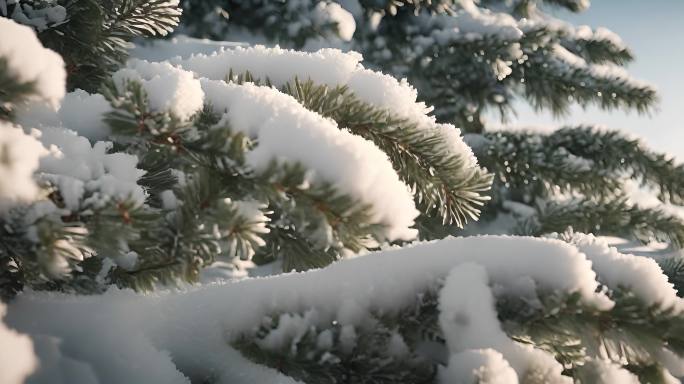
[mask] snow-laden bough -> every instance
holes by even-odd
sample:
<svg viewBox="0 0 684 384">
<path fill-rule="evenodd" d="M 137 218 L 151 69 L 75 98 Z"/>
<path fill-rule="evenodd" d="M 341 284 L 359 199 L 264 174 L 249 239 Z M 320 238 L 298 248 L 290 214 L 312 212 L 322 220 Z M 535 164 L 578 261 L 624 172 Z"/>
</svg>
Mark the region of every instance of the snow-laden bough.
<svg viewBox="0 0 684 384">
<path fill-rule="evenodd" d="M 212 372 L 218 382 L 242 383 L 259 382 L 293 382 L 275 371 L 250 363 L 229 346 L 232 339 L 251 330 L 265 315 L 285 312 L 302 313 L 315 308 L 319 318 L 336 318 L 351 327 L 364 321 L 371 310 L 390 312 L 412 303 L 418 293 L 432 287 L 437 280 L 447 278 L 440 297 L 440 321 L 451 357 L 441 376 L 471 377 L 479 373 L 502 378 L 542 375 L 552 382 L 563 382 L 558 363 L 546 352 L 517 344 L 501 331 L 492 302 L 491 285 L 510 287 L 523 278 L 530 278 L 539 289 L 568 293 L 576 291 L 583 303 L 599 310 L 609 310 L 614 303 L 600 291 L 590 260 L 574 246 L 559 240 L 497 236 L 453 238 L 399 249 L 377 252 L 364 257 L 341 261 L 325 269 L 204 286 L 183 291 L 144 295 L 113 289 L 101 296 L 78 297 L 44 293 L 26 292 L 11 304 L 7 324 L 35 337 L 49 337 L 52 363 L 43 369 L 64 369 L 63 359 L 79 362 L 70 367 L 86 367 L 101 382 L 187 383 L 189 379 L 203 377 Z M 657 280 L 643 281 L 653 289 L 664 289 Z M 46 352 L 38 349 L 41 360 Z"/>
</svg>

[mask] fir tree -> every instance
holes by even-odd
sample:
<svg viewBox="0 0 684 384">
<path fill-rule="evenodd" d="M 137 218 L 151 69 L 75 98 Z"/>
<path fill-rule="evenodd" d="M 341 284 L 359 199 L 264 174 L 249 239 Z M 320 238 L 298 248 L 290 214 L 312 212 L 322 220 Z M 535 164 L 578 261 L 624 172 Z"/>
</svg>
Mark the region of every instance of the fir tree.
<svg viewBox="0 0 684 384">
<path fill-rule="evenodd" d="M 386 242 L 412 240 L 414 230 L 400 228 L 413 220 L 413 202 L 401 212 L 393 212 L 395 218 L 379 217 L 372 202 L 339 190 L 336 180 L 321 180 L 312 185 L 310 169 L 295 161 L 280 163 L 274 158 L 265 169 L 256 170 L 246 162 L 247 153 L 255 148 L 259 139 L 234 130 L 210 100 L 193 113 L 161 108 L 151 98 L 169 97 L 155 87 L 153 96 L 144 84 L 159 65 L 146 63 L 139 68 L 124 68 L 99 86 L 103 96 L 79 93 L 74 103 L 97 99 L 104 117 L 97 124 L 103 125 L 117 152 L 126 151 L 126 159 L 138 159 L 131 173 L 144 173 L 137 184 L 113 193 L 103 180 L 68 180 L 49 171 L 39 181 L 48 199 L 14 211 L 28 210 L 22 215 L 32 217 L 36 207 L 48 206 L 55 213 L 41 214 L 35 222 L 24 223 L 20 215 L 6 224 L 17 255 L 6 249 L 7 264 L 16 265 L 16 271 L 8 276 L 6 297 L 22 286 L 80 292 L 99 292 L 109 284 L 150 290 L 157 284 L 169 284 L 180 281 L 197 281 L 200 269 L 218 258 L 282 262 L 285 271 L 322 267 L 348 254 L 375 248 Z M 276 85 L 267 78 L 257 80 L 248 70 L 243 73 L 226 72 L 225 79 L 234 84 L 256 83 L 273 88 L 273 92 L 293 96 L 305 110 L 315 112 L 378 146 L 389 154 L 391 175 L 415 190 L 415 205 L 428 215 L 458 226 L 477 218 L 492 177 L 474 164 L 472 158 L 449 147 L 450 132 L 413 120 L 395 116 L 388 110 L 360 100 L 346 85 L 334 87 L 294 78 Z M 161 65 L 163 78 L 179 86 L 193 82 L 189 73 Z M 154 16 L 156 11 L 142 6 L 127 13 L 141 18 Z M 15 234 L 26 234 L 44 226 L 44 234 L 16 243 Z M 25 125 L 36 105 L 29 104 L 20 111 L 18 120 Z M 179 95 L 178 106 L 192 104 L 193 95 Z M 98 186 L 72 196 L 83 182 Z M 114 175 L 121 172 L 104 165 L 117 183 L 128 182 Z M 58 112 L 60 119 L 70 103 L 66 99 Z M 58 273 L 50 270 L 60 261 L 66 264 Z M 59 146 L 70 137 L 60 133 Z M 81 75 L 72 72 L 68 82 Z M 86 152 L 98 152 L 98 144 Z"/>
<path fill-rule="evenodd" d="M 543 90 L 531 80 L 555 59 L 564 41 L 588 62 L 631 57 L 534 23 L 520 35 L 523 16 L 534 21 L 535 2 L 508 3 L 509 18 L 465 2 L 364 2 L 356 21 L 359 47 L 382 43 L 373 31 L 396 32 L 386 54 L 363 49 L 374 64 L 408 76 L 422 91 L 424 100 L 435 103 L 437 117 L 466 127 L 479 163 L 455 126 L 437 122 L 409 85 L 361 66 L 359 56 L 326 49 L 313 53 L 260 47 L 238 48 L 159 61 L 124 60 L 126 40 L 146 33 L 165 34 L 180 13 L 171 2 L 67 4 L 41 3 L 2 4 L 2 13 L 36 30 L 0 18 L 0 42 L 19 35 L 23 43 L 0 44 L 0 134 L 0 294 L 10 302 L 7 324 L 44 340 L 51 352 L 36 380 L 79 377 L 122 382 L 229 382 L 278 377 L 265 366 L 307 383 L 556 382 L 602 382 L 612 377 L 662 384 L 682 373 L 684 302 L 666 278 L 681 286 L 681 261 L 664 261 L 667 278 L 654 260 L 619 253 L 599 238 L 565 229 L 614 233 L 682 245 L 680 222 L 660 210 L 634 207 L 624 194 L 624 182 L 632 179 L 654 188 L 662 201 L 680 204 L 678 165 L 618 134 L 584 127 L 563 129 L 545 136 L 529 133 L 487 133 L 478 115 L 494 102 L 505 110 L 507 92 L 520 92 L 544 106 L 567 108 L 568 84 L 593 81 L 577 94 L 584 103 L 598 100 L 588 90 L 616 91 L 604 105 L 647 108 L 654 98 L 649 88 L 605 80 L 592 69 L 551 74 L 565 85 Z M 254 2 L 235 7 L 242 28 L 268 27 L 263 37 L 304 48 L 314 37 L 350 39 L 349 20 L 335 2 Z M 237 271 L 251 259 L 289 271 L 316 268 L 372 251 L 367 255 L 314 271 L 148 296 L 145 291 L 199 280 L 203 268 L 221 260 Z M 517 231 L 544 237 L 463 237 L 400 248 L 417 237 L 442 237 L 478 218 L 494 179 L 493 208 L 521 212 Z M 503 35 L 482 34 L 432 47 L 446 51 L 402 69 L 392 59 L 421 29 L 452 25 L 480 27 L 489 19 Z M 473 94 L 473 82 L 451 88 L 442 58 L 466 61 L 484 93 Z M 202 33 L 195 17 L 230 16 L 231 8 L 205 16 L 204 3 L 189 11 L 185 29 Z M 65 43 L 86 30 L 93 33 L 83 52 Z M 527 58 L 514 65 L 498 55 L 515 45 Z M 148 357 L 156 366 L 131 369 L 130 361 Z M 577 11 L 584 1 L 548 1 Z M 54 45 L 49 30 L 62 31 L 65 45 Z M 572 205 L 559 202 L 559 190 L 576 199 Z M 223 34 L 235 26 L 229 21 L 210 32 Z M 60 291 L 66 296 L 42 296 L 30 290 Z M 51 316 L 35 316 L 35 308 L 48 308 Z M 140 294 L 117 291 L 113 286 L 135 288 Z M 108 291 L 95 299 L 74 297 L 73 293 L 94 295 Z M 480 5 L 502 10 L 500 3 L 485 1 Z M 182 42 L 157 42 L 178 50 Z M 64 90 L 83 85 L 89 92 Z M 470 49 L 480 56 L 458 56 Z M 30 60 L 41 56 L 43 68 Z M 90 19 L 93 8 L 103 17 Z M 243 357 L 261 366 L 257 371 Z"/>
<path fill-rule="evenodd" d="M 593 233 L 631 237 L 643 241 L 666 241 L 679 248 L 684 226 L 682 220 L 670 214 L 664 205 L 681 205 L 683 168 L 669 157 L 652 151 L 621 133 L 592 127 L 564 127 L 553 133 L 490 131 L 484 117 L 489 110 L 497 111 L 503 123 L 514 112 L 515 100 L 524 100 L 539 110 L 549 110 L 556 115 L 566 115 L 572 105 L 628 110 L 644 113 L 652 110 L 658 99 L 653 87 L 628 75 L 622 67 L 634 59 L 632 52 L 615 34 L 603 28 L 576 27 L 550 16 L 545 10 L 555 7 L 578 13 L 588 7 L 588 1 L 467 0 L 463 1 L 304 1 L 300 2 L 222 1 L 204 2 L 200 5 L 184 2 L 183 31 L 198 36 L 231 41 L 250 34 L 255 42 L 305 49 L 331 46 L 360 51 L 369 65 L 399 78 L 405 78 L 419 90 L 419 97 L 433 107 L 439 121 L 448 122 L 463 129 L 480 162 L 495 175 L 490 201 L 484 212 L 485 222 L 503 216 L 513 216 L 517 224 L 507 229 L 511 233 L 537 235 L 546 231 L 563 231 L 575 223 L 577 229 Z M 630 181 L 655 192 L 663 207 L 642 207 L 630 199 Z M 428 219 L 422 219 L 422 238 L 439 238 L 451 233 L 462 233 L 457 229 L 446 229 Z M 486 225 L 470 231 L 487 232 Z"/>
</svg>

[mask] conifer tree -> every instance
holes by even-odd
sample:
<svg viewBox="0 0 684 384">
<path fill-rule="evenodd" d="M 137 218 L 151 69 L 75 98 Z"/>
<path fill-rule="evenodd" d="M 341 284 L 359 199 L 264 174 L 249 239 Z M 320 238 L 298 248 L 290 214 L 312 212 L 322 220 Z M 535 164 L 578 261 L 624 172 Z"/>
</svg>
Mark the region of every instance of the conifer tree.
<svg viewBox="0 0 684 384">
<path fill-rule="evenodd" d="M 293 97 L 307 114 L 333 120 L 333 126 L 345 127 L 351 133 L 338 133 L 346 146 L 320 159 L 264 153 L 268 163 L 255 168 L 248 157 L 262 139 L 235 128 L 222 116 L 224 99 L 211 94 L 219 84 L 200 83 L 189 73 L 165 63 L 132 62 L 97 85 L 100 94 L 77 90 L 67 95 L 57 110 L 22 98 L 21 91 L 8 94 L 6 115 L 25 127 L 44 126 L 43 145 L 61 146 L 65 160 L 54 158 L 38 169 L 45 199 L 12 211 L 23 213 L 6 224 L 16 253 L 5 250 L 6 263 L 14 266 L 4 285 L 3 296 L 10 296 L 23 286 L 79 292 L 99 292 L 111 284 L 150 290 L 156 285 L 198 280 L 200 269 L 220 258 L 281 263 L 285 272 L 324 266 L 347 255 L 378 247 L 385 243 L 410 241 L 416 237 L 412 225 L 417 209 L 444 222 L 460 226 L 478 216 L 492 177 L 477 164 L 455 130 L 447 129 L 421 114 L 398 116 L 390 109 L 373 104 L 358 97 L 348 84 L 331 85 L 298 78 L 296 72 L 276 84 L 267 72 L 256 78 L 249 68 L 230 68 L 217 79 L 248 87 L 251 83 L 272 88 L 271 93 Z M 122 3 L 111 18 L 125 26 L 127 39 L 143 32 L 162 33 L 178 12 L 170 3 Z M 344 153 L 373 166 L 359 175 L 366 185 L 359 187 L 339 162 Z M 125 53 L 125 42 L 118 36 L 119 48 L 102 56 L 91 50 L 91 54 L 120 65 Z M 69 72 L 69 60 L 78 61 L 69 50 L 64 51 L 68 85 L 80 81 L 81 72 Z M 87 175 L 71 174 L 63 167 L 95 157 L 95 163 L 86 163 Z M 369 76 L 370 81 L 390 82 L 397 92 L 406 92 L 406 87 L 380 75 L 359 72 L 358 77 Z M 381 198 L 383 191 L 370 189 L 376 182 L 400 188 Z M 78 8 L 61 29 L 80 28 L 70 22 L 79 19 L 84 11 Z M 63 126 L 94 140 L 87 145 L 84 138 L 52 126 Z M 77 115 L 86 104 L 92 116 L 84 120 Z M 85 148 L 71 148 L 68 140 L 81 141 Z M 367 155 L 360 151 L 371 143 L 377 145 Z M 128 165 L 116 166 L 111 163 L 117 158 Z M 268 52 L 255 51 L 251 53 L 268 58 Z M 16 234 L 25 234 L 22 241 L 17 244 Z M 34 222 L 25 222 L 25 217 L 37 216 Z M 340 56 L 353 64 L 357 58 Z M 157 23 L 158 12 L 167 14 Z M 167 92 L 178 92 L 169 101 Z M 94 142 L 106 138 L 113 143 Z M 332 163 L 318 167 L 320 161 Z M 343 177 L 345 184 L 333 178 Z M 27 236 L 37 230 L 39 236 Z"/>
<path fill-rule="evenodd" d="M 452 41 L 459 32 L 443 30 L 452 22 L 522 31 L 523 15 L 534 21 L 535 1 L 518 2 L 504 10 L 498 2 L 402 1 L 359 2 L 355 33 L 343 8 L 334 2 L 250 2 L 235 6 L 240 18 L 209 3 L 186 4 L 186 32 L 225 34 L 237 18 L 243 31 L 266 25 L 262 38 L 306 48 L 337 35 L 340 43 L 358 34 L 359 44 L 382 44 L 375 31 L 393 31 L 397 50 L 419 31 L 411 23 L 431 29 L 435 18 L 449 41 L 482 50 L 481 58 L 462 57 L 485 84 L 484 95 L 469 94 L 472 85 L 450 88 L 437 60 L 403 69 L 443 121 L 458 123 L 471 133 L 464 139 L 456 126 L 436 120 L 411 85 L 362 66 L 358 54 L 323 49 L 312 53 L 264 47 L 221 48 L 212 54 L 171 56 L 157 60 L 125 59 L 127 41 L 135 36 L 167 33 L 181 14 L 173 2 L 125 2 L 116 3 L 2 2 L 0 24 L 0 84 L 0 156 L 0 292 L 9 309 L 0 303 L 0 320 L 35 338 L 41 365 L 34 381 L 87 380 L 98 382 L 270 382 L 292 378 L 307 383 L 409 383 L 456 382 L 591 383 L 615 380 L 665 384 L 684 374 L 684 302 L 681 297 L 681 262 L 668 261 L 666 275 L 654 260 L 620 253 L 599 238 L 567 229 L 594 233 L 597 220 L 643 239 L 664 238 L 678 245 L 679 223 L 656 209 L 641 209 L 612 194 L 631 178 L 657 188 L 661 200 L 678 203 L 677 165 L 617 133 L 585 128 L 560 130 L 550 135 L 490 133 L 478 125 L 479 113 L 495 101 L 488 92 L 528 92 L 505 82 L 523 67 L 482 57 L 515 46 L 526 56 L 525 32 L 507 44 L 486 33 Z M 547 209 L 523 216 L 519 227 L 542 238 L 495 236 L 453 238 L 401 247 L 418 237 L 442 236 L 477 219 L 494 178 L 494 208 L 527 212 L 518 205 L 533 195 Z M 289 271 L 331 266 L 312 271 L 148 295 L 146 291 L 200 280 L 202 268 L 224 260 L 237 271 L 251 259 Z M 648 107 L 654 96 L 625 77 L 624 90 L 609 106 Z M 551 46 L 566 38 L 549 26 L 537 25 L 539 60 L 553 60 Z M 582 194 L 578 209 L 560 204 L 552 179 L 562 192 Z M 393 55 L 362 50 L 376 66 L 391 69 Z M 530 185 L 511 177 L 512 170 L 527 169 L 545 181 Z M 186 53 L 196 42 L 166 41 L 151 45 Z M 86 31 L 96 40 L 78 49 L 65 41 Z M 556 96 L 533 87 L 529 97 L 549 102 Z M 579 158 L 593 160 L 607 176 L 597 177 Z M 201 32 L 202 22 L 228 16 L 228 24 L 213 23 L 211 31 Z M 578 11 L 584 1 L 546 1 Z M 625 155 L 621 162 L 603 148 L 607 142 Z M 596 82 L 586 89 L 617 90 L 618 85 Z M 62 45 L 43 32 L 53 29 L 66 37 Z M 607 54 L 591 45 L 587 62 Z M 527 168 L 510 149 L 536 160 Z M 520 78 L 530 79 L 543 71 L 535 67 Z M 572 72 L 586 81 L 596 72 Z M 556 172 L 568 163 L 578 165 L 567 173 Z M 508 11 L 510 18 L 481 7 Z M 40 295 L 41 290 L 58 291 L 60 295 Z M 563 75 L 568 85 L 581 80 Z M 501 78 L 491 83 L 492 70 Z"/>
<path fill-rule="evenodd" d="M 480 163 L 495 175 L 490 201 L 485 208 L 484 221 L 499 226 L 503 221 L 516 223 L 506 229 L 510 233 L 535 235 L 566 230 L 569 226 L 584 232 L 626 237 L 646 242 L 664 241 L 680 249 L 684 222 L 671 212 L 670 206 L 682 204 L 684 168 L 670 157 L 650 150 L 637 140 L 619 132 L 591 126 L 563 127 L 551 133 L 492 130 L 485 118 L 488 111 L 496 111 L 504 123 L 514 111 L 516 100 L 524 100 L 537 110 L 549 110 L 556 115 L 566 115 L 572 105 L 649 112 L 658 101 L 653 87 L 630 76 L 622 67 L 634 59 L 632 52 L 615 34 L 604 28 L 577 27 L 548 15 L 549 8 L 560 8 L 572 12 L 584 11 L 589 5 L 589 1 L 503 0 L 419 1 L 211 1 L 198 4 L 184 1 L 183 32 L 221 40 L 240 40 L 247 36 L 257 43 L 273 44 L 307 50 L 329 45 L 362 52 L 366 65 L 407 80 L 418 89 L 421 100 L 434 107 L 438 121 L 451 123 L 463 130 Z M 429 219 L 422 219 L 422 238 L 440 238 L 450 233 L 463 233 L 455 228 L 446 230 Z M 644 207 L 633 199 L 635 188 L 644 188 L 654 193 L 662 204 Z M 472 227 L 469 232 L 489 232 L 492 226 Z"/>
</svg>

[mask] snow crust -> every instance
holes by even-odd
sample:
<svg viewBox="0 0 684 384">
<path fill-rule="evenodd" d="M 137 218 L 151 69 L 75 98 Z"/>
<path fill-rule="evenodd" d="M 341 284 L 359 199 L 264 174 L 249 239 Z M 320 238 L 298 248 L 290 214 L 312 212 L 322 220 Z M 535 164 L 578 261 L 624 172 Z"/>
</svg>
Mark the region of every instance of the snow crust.
<svg viewBox="0 0 684 384">
<path fill-rule="evenodd" d="M 12 20 L 0 16 L 0 58 L 7 61 L 9 72 L 23 82 L 35 82 L 35 92 L 34 98 L 47 101 L 55 106 L 64 95 L 66 83 L 66 74 L 62 58 L 54 51 L 44 48 L 31 28 L 18 24 Z"/>
<path fill-rule="evenodd" d="M 573 246 L 558 240 L 499 236 L 465 238 L 451 238 L 404 248 L 378 252 L 362 257 L 341 261 L 324 269 L 192 288 L 185 290 L 142 295 L 113 288 L 104 295 L 79 297 L 50 293 L 25 292 L 10 305 L 7 323 L 21 332 L 49 337 L 60 342 L 49 344 L 58 349 L 58 356 L 52 355 L 54 373 L 42 372 L 43 377 L 58 377 L 63 365 L 56 364 L 66 358 L 79 361 L 76 366 L 89 368 L 100 382 L 188 383 L 190 378 L 201 379 L 211 372 L 218 382 L 242 383 L 265 382 L 293 382 L 267 368 L 250 363 L 229 347 L 230 340 L 244 332 L 251 332 L 266 315 L 285 312 L 304 313 L 314 308 L 317 316 L 301 317 L 307 321 L 337 319 L 344 328 L 350 344 L 355 342 L 355 327 L 367 322 L 369 311 L 393 311 L 412 304 L 417 294 L 433 287 L 438 280 L 447 277 L 442 293 L 440 320 L 452 354 L 449 365 L 442 373 L 471 374 L 475 371 L 504 381 L 516 374 L 545 373 L 544 377 L 563 380 L 555 375 L 557 368 L 541 351 L 526 349 L 512 342 L 501 332 L 492 304 L 493 291 L 488 286 L 515 287 L 523 277 L 529 278 L 537 288 L 563 292 L 580 292 L 581 300 L 604 310 L 612 305 L 603 293 L 595 291 L 598 285 L 589 260 Z M 298 329 L 300 320 L 293 320 L 293 329 Z M 46 352 L 38 349 L 37 354 L 41 359 Z M 78 319 L 78 327 L 73 327 L 74 319 Z"/>
</svg>

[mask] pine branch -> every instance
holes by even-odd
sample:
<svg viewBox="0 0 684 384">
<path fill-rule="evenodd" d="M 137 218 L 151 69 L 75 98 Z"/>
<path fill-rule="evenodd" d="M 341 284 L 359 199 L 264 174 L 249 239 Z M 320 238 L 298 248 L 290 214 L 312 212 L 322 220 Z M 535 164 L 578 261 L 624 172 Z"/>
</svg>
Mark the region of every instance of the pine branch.
<svg viewBox="0 0 684 384">
<path fill-rule="evenodd" d="M 626 366 L 630 369 L 651 367 L 659 364 L 659 356 L 664 346 L 679 356 L 682 352 L 682 340 L 679 332 L 683 318 L 675 309 L 660 309 L 656 306 L 646 305 L 626 290 L 611 291 L 611 298 L 617 303 L 609 312 L 602 312 L 583 307 L 574 296 L 563 298 L 552 295 L 541 295 L 543 309 L 526 312 L 515 312 L 510 309 L 525 304 L 508 302 L 503 305 L 513 307 L 499 310 L 501 314 L 505 310 L 507 321 L 503 322 L 507 333 L 520 342 L 529 343 L 550 352 L 572 372 L 584 363 L 587 356 L 597 357 L 604 356 L 616 363 Z"/>
<path fill-rule="evenodd" d="M 278 164 L 274 162 L 258 176 L 257 183 L 259 189 L 268 195 L 268 201 L 279 209 L 287 217 L 286 222 L 292 223 L 300 234 L 304 236 L 314 248 L 324 252 L 330 246 L 340 251 L 345 249 L 358 252 L 376 243 L 372 240 L 383 241 L 382 232 L 383 224 L 372 221 L 372 207 L 346 195 L 340 193 L 331 184 L 324 182 L 308 185 L 306 169 L 299 165 Z"/>
<path fill-rule="evenodd" d="M 308 314 L 298 314 L 278 314 L 264 319 L 260 328 L 253 334 L 244 334 L 233 341 L 232 345 L 248 358 L 260 364 L 270 366 L 298 380 L 308 383 L 359 383 L 370 384 L 393 383 L 432 383 L 436 377 L 437 367 L 436 363 L 416 353 L 412 348 L 404 355 L 398 354 L 391 347 L 392 340 L 401 339 L 400 330 L 396 327 L 403 322 L 401 318 L 389 319 L 374 315 L 370 326 L 343 326 L 335 320 L 330 323 L 311 323 L 303 335 L 287 337 L 281 345 L 275 346 L 267 341 L 272 333 L 278 333 L 279 322 L 310 322 Z M 356 337 L 350 341 L 347 335 L 352 328 Z"/>
<path fill-rule="evenodd" d="M 158 223 L 146 225 L 147 231 L 142 233 L 140 237 L 128 242 L 130 249 L 137 253 L 139 261 L 134 268 L 114 270 L 109 278 L 119 286 L 128 286 L 144 290 L 152 290 L 158 284 L 170 285 L 180 282 L 197 282 L 201 268 L 212 263 L 218 256 L 237 257 L 248 260 L 259 247 L 263 246 L 264 224 L 243 212 L 240 202 L 232 201 L 225 198 L 225 192 L 221 184 L 214 182 L 214 175 L 205 171 L 199 171 L 193 174 L 186 175 L 186 183 L 176 189 L 175 193 L 180 204 L 174 209 L 166 209 Z"/>
<path fill-rule="evenodd" d="M 212 176 L 201 176 L 215 192 L 197 201 L 198 192 L 191 194 L 189 199 L 182 199 L 185 207 L 202 207 L 219 198 L 241 199 L 246 198 L 254 199 L 279 212 L 278 225 L 268 225 L 270 232 L 291 225 L 296 238 L 265 237 L 277 243 L 263 248 L 279 252 L 264 259 L 282 256 L 286 261 L 283 267 L 296 269 L 326 265 L 344 252 L 358 252 L 385 240 L 382 235 L 384 225 L 373 220 L 371 207 L 339 192 L 331 183 L 323 182 L 310 183 L 306 169 L 302 165 L 272 162 L 264 171 L 256 172 L 245 165 L 245 153 L 254 147 L 254 141 L 241 132 L 236 132 L 208 106 L 187 122 L 181 122 L 167 112 L 153 112 L 149 108 L 144 90 L 138 82 L 129 82 L 120 87 L 110 83 L 106 89 L 106 96 L 115 108 L 107 117 L 113 132 L 121 137 L 120 143 L 128 150 L 139 154 L 142 169 L 152 168 L 157 173 L 165 172 L 163 162 L 170 157 L 174 160 L 166 165 L 193 174 L 198 170 Z M 239 249 L 237 256 L 248 259 L 264 241 L 263 233 L 229 239 L 233 249 Z M 198 210 L 183 215 L 185 221 L 193 222 Z M 235 79 L 241 82 L 254 80 L 248 73 Z M 300 256 L 282 252 L 306 251 Z M 214 257 L 207 254 L 199 258 L 212 261 Z M 178 253 L 193 252 L 189 249 L 179 248 Z M 197 223 L 204 223 L 208 218 L 202 215 Z M 319 260 L 313 261 L 308 256 L 316 255 Z M 203 234 L 187 234 L 186 238 Z"/>
<path fill-rule="evenodd" d="M 294 229 L 279 225 L 269 227 L 270 231 L 264 238 L 266 245 L 258 250 L 254 259 L 257 264 L 264 264 L 274 261 L 278 259 L 282 259 L 282 271 L 286 272 L 297 271 L 305 271 L 311 269 L 322 268 L 330 264 L 339 259 L 339 255 L 336 249 L 330 248 L 326 250 L 318 249 L 313 245 L 301 234 Z M 278 221 L 280 216 L 276 211 L 273 221 Z"/>
<path fill-rule="evenodd" d="M 488 133 L 481 137 L 469 136 L 470 142 L 485 139 L 483 144 L 476 146 L 475 150 L 481 163 L 496 175 L 495 177 L 505 189 L 518 196 L 527 196 L 529 202 L 538 197 L 547 197 L 558 192 L 578 192 L 587 196 L 597 197 L 610 196 L 622 188 L 620 169 L 616 169 L 607 164 L 595 163 L 596 159 L 588 153 L 574 153 L 578 146 L 564 145 L 556 137 L 564 135 L 563 130 L 547 135 L 533 132 L 501 131 Z M 621 162 L 619 166 L 626 166 Z"/>
<path fill-rule="evenodd" d="M 13 116 L 13 112 L 16 108 L 16 106 L 27 100 L 36 93 L 35 82 L 27 82 L 21 81 L 14 75 L 10 71 L 8 60 L 4 57 L 0 57 L 0 121 L 5 120 L 11 120 Z"/>
<path fill-rule="evenodd" d="M 170 0 L 155 0 L 151 1 L 131 0 L 116 0 L 104 8 L 108 16 L 106 20 L 107 32 L 108 39 L 112 39 L 117 38 L 127 40 L 137 36 L 164 36 L 172 32 L 177 24 L 182 12 L 178 7 L 178 1 Z"/>
<path fill-rule="evenodd" d="M 653 208 L 642 208 L 628 203 L 626 198 L 620 196 L 606 200 L 581 199 L 564 203 L 549 202 L 537 207 L 538 214 L 521 222 L 519 230 L 520 234 L 537 235 L 555 232 L 563 232 L 570 227 L 577 232 L 633 237 L 645 243 L 656 241 L 668 242 L 680 249 L 684 244 L 684 222 L 679 218 L 668 214 L 659 209 Z"/>
<path fill-rule="evenodd" d="M 444 223 L 453 224 L 462 227 L 469 219 L 476 220 L 480 212 L 479 208 L 488 198 L 480 194 L 490 188 L 491 176 L 479 168 L 466 168 L 466 160 L 462 154 L 449 153 L 445 155 L 447 144 L 438 132 L 427 132 L 408 120 L 393 118 L 388 112 L 362 102 L 345 87 L 330 88 L 326 86 L 318 86 L 309 81 L 302 83 L 296 78 L 293 83 L 289 83 L 283 88 L 284 92 L 292 95 L 307 108 L 336 121 L 339 127 L 348 129 L 353 133 L 372 141 L 387 154 L 403 181 L 416 191 L 416 199 L 422 211 L 428 214 L 436 210 Z"/>
<path fill-rule="evenodd" d="M 35 289 L 48 288 L 52 285 L 58 286 L 69 277 L 69 272 L 73 270 L 80 270 L 79 261 L 88 256 L 91 251 L 88 246 L 86 236 L 88 232 L 84 227 L 83 223 L 77 221 L 65 222 L 53 217 L 43 217 L 34 222 L 28 227 L 21 221 L 21 214 L 25 212 L 21 209 L 13 212 L 14 216 L 0 220 L 0 297 L 4 300 L 9 300 L 25 287 L 30 287 Z"/>
<path fill-rule="evenodd" d="M 610 63 L 622 66 L 631 62 L 635 59 L 631 50 L 625 46 L 617 45 L 611 40 L 594 36 L 590 38 L 579 38 L 573 37 L 566 37 L 562 39 L 562 45 L 571 52 L 582 58 L 587 62 L 593 64 L 606 64 Z"/>
<path fill-rule="evenodd" d="M 265 318 L 259 327 L 234 339 L 232 344 L 248 358 L 258 363 L 267 365 L 306 383 L 371 382 L 432 382 L 438 364 L 444 364 L 446 348 L 438 321 L 439 309 L 435 288 L 413 298 L 413 302 L 400 310 L 380 315 L 370 312 L 370 322 L 354 326 L 356 344 L 347 345 L 341 335 L 344 328 L 335 320 L 319 319 L 315 307 L 306 313 L 277 313 Z M 684 319 L 675 309 L 645 304 L 624 288 L 605 292 L 617 304 L 606 312 L 581 303 L 579 294 L 566 294 L 538 291 L 535 299 L 504 293 L 497 295 L 496 309 L 504 330 L 513 340 L 550 352 L 566 369 L 565 374 L 577 380 L 591 376 L 587 360 L 605 358 L 638 374 L 641 378 L 656 377 L 662 370 L 659 360 L 662 349 L 666 348 L 678 355 L 682 355 L 683 340 L 680 332 Z M 389 355 L 388 341 L 390 337 L 400 338 L 406 347 L 405 357 L 398 361 L 396 356 Z M 287 333 L 278 327 L 281 321 L 291 327 L 295 324 L 303 333 Z M 356 361 L 356 357 L 375 362 L 372 366 Z M 407 375 L 406 369 L 416 370 L 416 376 Z M 393 369 L 385 372 L 385 367 Z"/>
<path fill-rule="evenodd" d="M 68 89 L 80 88 L 92 92 L 97 91 L 108 75 L 117 69 L 127 58 L 131 40 L 137 37 L 150 36 L 165 36 L 177 25 L 181 13 L 176 0 L 156 0 L 152 1 L 130 0 L 97 1 L 93 0 L 59 0 L 58 4 L 66 8 L 66 19 L 39 32 L 38 36 L 45 47 L 52 49 L 62 55 L 67 66 L 68 77 L 67 85 Z M 19 5 L 28 1 L 19 1 Z"/>
<path fill-rule="evenodd" d="M 679 295 L 677 296 L 684 297 L 684 257 L 680 256 L 673 256 L 675 257 L 661 258 L 656 260 L 662 269 L 664 274 L 668 277 L 668 281 L 673 284 Z"/>
<path fill-rule="evenodd" d="M 546 144 L 551 147 L 562 146 L 575 156 L 590 159 L 599 167 L 614 172 L 625 172 L 630 178 L 640 180 L 641 183 L 658 191 L 660 199 L 664 202 L 680 205 L 684 203 L 684 166 L 676 163 L 672 157 L 648 150 L 638 139 L 630 138 L 618 131 L 608 131 L 586 126 L 562 128 L 549 136 Z"/>
<path fill-rule="evenodd" d="M 590 66 L 576 66 L 546 57 L 551 54 L 541 52 L 526 52 L 530 58 L 524 67 L 517 68 L 514 77 L 525 79 L 524 97 L 538 110 L 549 110 L 557 115 L 566 114 L 572 104 L 576 103 L 583 107 L 594 104 L 603 109 L 615 109 L 619 108 L 636 110 L 640 113 L 646 113 L 657 103 L 658 99 L 655 89 L 648 85 L 634 82 L 621 74 L 612 73 L 618 69 L 596 70 Z"/>
</svg>

